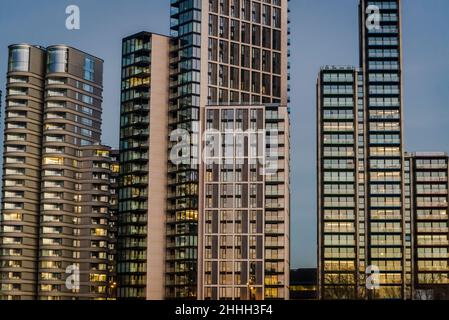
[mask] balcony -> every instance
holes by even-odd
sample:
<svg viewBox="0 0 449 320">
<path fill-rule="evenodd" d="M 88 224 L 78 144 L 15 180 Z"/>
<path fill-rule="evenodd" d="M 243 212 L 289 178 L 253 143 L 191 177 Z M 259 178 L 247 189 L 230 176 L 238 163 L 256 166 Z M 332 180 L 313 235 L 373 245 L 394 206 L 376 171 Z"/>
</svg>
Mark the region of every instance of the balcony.
<svg viewBox="0 0 449 320">
<path fill-rule="evenodd" d="M 417 201 L 416 207 L 436 208 L 446 208 L 448 207 L 448 203 L 444 201 L 442 202 L 423 201 Z"/>
<path fill-rule="evenodd" d="M 448 233 L 449 229 L 449 228 L 445 227 L 418 227 L 417 230 L 418 233 Z"/>
<path fill-rule="evenodd" d="M 419 182 L 447 182 L 448 180 L 448 178 L 446 177 L 436 177 L 424 176 L 420 176 L 415 179 Z"/>
<path fill-rule="evenodd" d="M 149 56 L 143 55 L 141 56 L 137 56 L 135 59 L 134 64 L 137 65 L 145 67 L 149 65 L 151 62 L 151 60 Z"/>
</svg>

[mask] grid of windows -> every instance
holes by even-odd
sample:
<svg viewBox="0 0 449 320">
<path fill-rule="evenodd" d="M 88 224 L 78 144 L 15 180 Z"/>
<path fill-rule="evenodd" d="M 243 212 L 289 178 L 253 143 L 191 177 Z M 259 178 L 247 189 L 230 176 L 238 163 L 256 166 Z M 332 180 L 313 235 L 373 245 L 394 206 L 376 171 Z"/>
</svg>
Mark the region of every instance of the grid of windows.
<svg viewBox="0 0 449 320">
<path fill-rule="evenodd" d="M 357 247 L 359 242 L 358 207 L 357 199 L 359 194 L 357 177 L 358 161 L 357 152 L 359 139 L 355 139 L 358 135 L 357 131 L 359 118 L 353 115 L 359 115 L 357 102 L 358 73 L 351 68 L 324 68 L 320 74 L 319 84 L 321 92 L 319 104 L 319 162 L 320 169 L 319 176 L 319 222 L 321 231 L 319 238 L 320 259 L 319 263 L 323 271 L 320 275 L 323 288 L 323 297 L 327 299 L 345 299 L 357 297 L 358 257 Z"/>
<path fill-rule="evenodd" d="M 86 299 L 105 299 L 108 273 L 109 201 L 109 181 L 94 181 L 93 176 L 101 174 L 108 176 L 110 168 L 109 149 L 105 148 L 99 154 L 88 148 L 103 149 L 99 144 L 101 120 L 101 76 L 96 74 L 97 83 L 87 84 L 78 80 L 83 71 L 76 68 L 69 70 L 68 66 L 82 65 L 83 57 L 76 49 L 60 46 L 46 48 L 21 45 L 10 47 L 10 73 L 8 77 L 8 89 L 5 132 L 5 152 L 3 199 L 0 223 L 2 232 L 0 262 L 1 299 L 70 299 L 81 296 Z M 69 265 L 80 268 L 81 288 L 72 290 L 63 285 L 68 275 L 65 271 Z M 80 90 L 92 99 L 80 99 L 79 105 L 72 102 L 80 95 Z M 89 102 L 90 108 L 81 105 Z"/>
<path fill-rule="evenodd" d="M 199 168 L 193 164 L 176 166 L 170 162 L 168 170 L 169 185 L 168 190 L 169 197 L 168 206 L 166 266 L 167 265 L 165 282 L 166 286 L 165 297 L 174 299 L 193 299 L 197 298 L 198 242 L 198 217 L 199 205 L 198 201 L 199 187 Z M 200 80 L 202 48 L 201 43 L 202 10 L 207 5 L 205 1 L 193 0 L 180 0 L 171 2 L 171 35 L 177 39 L 171 58 L 171 67 L 173 71 L 171 75 L 169 130 L 184 129 L 191 133 L 190 160 L 196 159 L 198 153 L 198 140 L 200 113 L 200 99 L 201 89 Z"/>
<path fill-rule="evenodd" d="M 272 3 L 246 0 L 212 0 L 209 5 L 208 76 L 208 104 L 220 104 L 279 103 L 281 96 L 281 80 L 282 14 L 280 2 L 274 1 Z"/>
<path fill-rule="evenodd" d="M 446 299 L 445 293 L 449 287 L 449 280 L 448 276 L 449 268 L 449 248 L 448 183 L 448 156 L 441 154 L 407 154 L 405 160 L 405 190 L 406 208 L 413 217 L 413 237 L 414 245 L 413 249 L 414 261 L 413 269 L 414 285 L 414 299 Z"/>
<path fill-rule="evenodd" d="M 361 28 L 361 71 L 355 71 L 350 68 L 334 67 L 323 68 L 320 74 L 318 86 L 318 126 L 319 196 L 318 200 L 319 228 L 319 267 L 320 297 L 325 298 L 416 299 L 443 298 L 447 283 L 448 244 L 447 195 L 447 155 L 437 154 L 407 154 L 404 162 L 401 117 L 402 113 L 400 25 L 400 1 L 377 1 L 361 0 L 360 10 Z M 379 287 L 366 291 L 367 272 L 370 266 L 379 270 Z M 365 24 L 368 15 L 372 14 L 373 5 L 380 11 L 380 27 Z"/>
<path fill-rule="evenodd" d="M 372 217 L 372 213 L 381 210 L 403 210 L 402 189 L 402 167 L 388 168 L 378 161 L 376 166 L 371 166 L 370 162 L 378 160 L 403 162 L 400 115 L 402 110 L 400 84 L 396 86 L 394 80 L 401 81 L 401 69 L 399 19 L 400 10 L 398 1 L 362 1 L 362 11 L 372 5 L 378 5 L 381 17 L 379 30 L 370 33 L 370 28 L 364 28 L 363 35 L 364 50 L 367 57 L 362 65 L 364 70 L 365 98 L 366 111 L 371 113 L 389 111 L 394 111 L 400 116 L 396 119 L 386 118 L 382 119 L 383 125 L 379 126 L 377 119 L 368 119 L 367 125 L 370 129 L 366 134 L 368 169 L 370 174 L 366 178 L 368 183 L 366 192 L 369 196 L 366 201 L 368 217 Z M 403 238 L 402 242 L 373 242 L 368 237 L 368 264 L 373 265 L 372 260 L 384 259 L 386 262 L 395 260 L 403 262 L 396 270 L 384 270 L 380 267 L 381 274 L 392 271 L 396 272 L 396 277 L 387 277 L 381 285 L 385 289 L 378 292 L 371 292 L 374 298 L 400 298 L 410 295 L 411 275 L 411 242 L 404 239 L 406 234 L 410 235 L 410 225 L 411 217 L 407 215 L 400 216 L 378 217 L 374 220 L 370 218 L 368 222 L 368 232 L 384 237 L 394 236 Z M 394 250 L 396 254 L 386 254 L 379 256 L 378 252 L 385 252 Z M 369 13 L 363 13 L 363 22 Z M 370 131 L 375 127 L 377 132 Z M 383 296 L 384 292 L 390 292 Z"/>
<path fill-rule="evenodd" d="M 277 173 L 264 175 L 264 164 L 257 148 L 256 137 L 256 132 L 265 128 L 279 131 L 277 149 L 285 147 L 285 122 L 282 118 L 281 111 L 276 107 L 223 107 L 209 106 L 206 110 L 206 128 L 213 130 L 240 130 L 247 133 L 240 137 L 235 135 L 233 143 L 226 134 L 220 134 L 220 138 L 211 133 L 225 145 L 218 151 L 214 150 L 208 155 L 205 171 L 205 207 L 203 254 L 203 290 L 205 299 L 232 299 L 239 300 L 282 299 L 286 298 L 286 282 L 284 264 L 287 258 L 285 243 L 287 236 L 286 213 L 288 204 L 286 200 L 285 167 L 281 164 L 285 159 L 283 151 L 279 153 Z"/>
<path fill-rule="evenodd" d="M 148 198 L 149 152 L 149 123 L 151 76 L 151 46 L 152 41 L 151 34 L 141 33 L 123 40 L 122 92 L 120 148 L 120 178 L 118 218 L 118 236 L 119 240 L 118 245 L 119 253 L 117 257 L 118 289 L 118 297 L 145 299 L 146 295 L 146 280 Z"/>
</svg>

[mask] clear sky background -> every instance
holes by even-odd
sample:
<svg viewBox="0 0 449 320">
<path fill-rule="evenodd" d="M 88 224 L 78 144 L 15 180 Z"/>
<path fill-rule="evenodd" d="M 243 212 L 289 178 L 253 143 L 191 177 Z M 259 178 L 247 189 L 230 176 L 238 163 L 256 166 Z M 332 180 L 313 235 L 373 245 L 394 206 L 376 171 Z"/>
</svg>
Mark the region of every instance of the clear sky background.
<svg viewBox="0 0 449 320">
<path fill-rule="evenodd" d="M 316 263 L 316 130 L 315 83 L 320 66 L 333 64 L 358 66 L 358 0 L 291 0 L 291 55 L 292 161 L 292 267 L 314 267 Z M 43 45 L 66 44 L 90 53 L 105 60 L 103 119 L 103 142 L 117 148 L 119 139 L 120 71 L 121 38 L 143 30 L 165 34 L 169 32 L 169 0 L 14 0 L 0 0 L 0 88 L 4 91 L 7 65 L 7 45 L 14 43 L 26 43 Z M 405 139 L 407 151 L 449 151 L 449 18 L 449 0 L 404 0 L 403 13 L 405 113 Z M 65 8 L 72 4 L 79 5 L 81 12 L 81 31 L 68 31 L 65 27 Z M 4 120 L 2 110 L 2 126 Z"/>
</svg>

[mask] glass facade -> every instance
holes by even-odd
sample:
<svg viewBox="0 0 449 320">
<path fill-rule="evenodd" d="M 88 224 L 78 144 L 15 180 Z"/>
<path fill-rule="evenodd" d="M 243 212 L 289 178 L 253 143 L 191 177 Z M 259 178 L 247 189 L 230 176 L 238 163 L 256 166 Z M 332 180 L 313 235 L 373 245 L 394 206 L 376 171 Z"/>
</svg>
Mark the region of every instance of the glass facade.
<svg viewBox="0 0 449 320">
<path fill-rule="evenodd" d="M 68 50 L 63 48 L 56 48 L 48 50 L 47 59 L 47 72 L 52 73 L 58 73 L 67 72 L 68 62 Z"/>
<path fill-rule="evenodd" d="M 322 70 L 319 78 L 318 139 L 319 171 L 318 175 L 319 195 L 318 205 L 319 219 L 319 268 L 321 272 L 319 274 L 323 299 L 355 299 L 358 295 L 359 271 L 363 264 L 359 265 L 359 261 L 364 261 L 363 251 L 359 252 L 358 245 L 364 241 L 364 225 L 364 213 L 359 207 L 359 202 L 363 201 L 363 189 L 363 181 L 358 180 L 359 174 L 358 170 L 363 168 L 363 156 L 357 152 L 363 152 L 363 145 L 359 147 L 359 143 L 364 141 L 359 138 L 359 125 L 363 126 L 363 102 L 359 114 L 359 73 L 351 67 L 331 67 Z"/>
<path fill-rule="evenodd" d="M 9 53 L 9 58 L 8 71 L 11 72 L 25 72 L 29 71 L 30 55 L 30 50 L 28 46 L 16 46 L 10 50 Z"/>
<path fill-rule="evenodd" d="M 202 1 L 198 0 L 180 0 L 171 2 L 171 35 L 176 38 L 176 44 L 172 53 L 169 126 L 169 130 L 184 129 L 191 133 L 190 160 L 181 165 L 176 166 L 170 163 L 168 173 L 169 180 L 168 193 L 169 194 L 167 223 L 166 282 L 166 297 L 173 299 L 196 299 L 197 292 L 198 249 L 199 169 L 196 161 L 198 154 L 200 93 L 201 51 L 201 25 Z"/>
<path fill-rule="evenodd" d="M 208 58 L 209 62 L 208 67 L 208 105 L 280 103 L 281 99 L 282 41 L 282 25 L 284 17 L 282 15 L 281 1 L 266 1 L 262 3 L 258 1 L 224 0 L 226 1 L 212 0 L 209 5 Z"/>
<path fill-rule="evenodd" d="M 201 245 L 203 238 L 200 222 L 204 214 L 201 192 L 204 188 L 202 178 L 204 171 L 199 163 L 200 129 L 205 126 L 204 113 L 207 106 L 237 105 L 245 102 L 244 106 L 287 103 L 287 22 L 287 2 L 277 1 L 228 1 L 172 0 L 171 5 L 171 41 L 169 57 L 168 112 L 168 132 L 183 130 L 189 133 L 190 140 L 182 149 L 181 161 L 177 163 L 168 160 L 167 177 L 167 198 L 165 225 L 164 297 L 168 299 L 202 299 L 205 293 L 201 284 L 203 273 L 201 274 L 203 249 Z M 125 101 L 151 98 L 137 88 L 147 85 L 132 75 L 138 66 L 143 73 L 151 73 L 142 59 L 151 60 L 151 57 L 138 57 L 132 54 L 134 43 L 129 43 L 124 50 L 124 64 L 130 68 L 123 67 L 122 102 L 122 129 L 121 148 L 124 152 L 122 160 L 122 177 L 134 171 L 123 166 L 132 158 L 129 134 L 138 125 L 131 124 L 129 116 L 124 116 Z M 276 299 L 282 299 L 288 297 L 288 258 L 287 251 L 288 235 L 281 231 L 285 251 L 275 254 L 266 249 L 273 261 L 264 265 L 264 257 L 260 258 L 261 281 L 257 298 L 265 296 Z M 129 291 L 123 295 L 132 298 L 142 298 L 145 289 L 141 286 L 146 282 L 147 295 L 155 294 L 142 274 L 149 263 L 158 263 L 147 258 L 147 266 L 141 260 L 123 268 L 123 282 Z M 276 211 L 276 205 L 288 212 L 289 203 L 287 196 L 284 202 L 271 198 L 267 205 Z M 155 156 L 151 151 L 136 157 L 144 166 Z M 171 138 L 166 149 L 168 158 L 173 154 L 173 148 L 180 142 Z M 119 259 L 135 262 L 130 257 L 119 254 Z M 281 125 L 287 134 L 288 130 L 287 120 L 283 118 L 285 122 Z M 288 160 L 285 155 L 283 166 L 285 174 Z M 131 198 L 129 191 L 119 198 Z M 136 104 L 131 102 L 127 110 L 135 108 Z M 285 145 L 280 150 L 287 153 L 289 147 Z M 133 280 L 136 286 L 126 284 L 129 279 Z M 145 247 L 139 247 L 139 253 L 145 253 Z M 149 123 L 147 119 L 142 119 L 141 124 Z M 231 296 L 240 298 L 247 293 Z M 287 214 L 277 220 L 288 219 Z M 130 185 L 138 183 L 137 177 Z M 123 236 L 128 232 L 124 230 L 120 231 Z M 119 260 L 119 284 L 121 267 Z M 271 278 L 264 279 L 265 272 Z M 288 108 L 282 108 L 282 112 L 286 113 Z M 214 298 L 226 297 L 220 294 Z M 261 245 L 258 249 L 265 253 Z M 147 250 L 151 246 L 145 243 Z M 140 278 L 132 278 L 134 274 Z"/>
<path fill-rule="evenodd" d="M 405 215 L 403 208 L 403 167 L 402 124 L 401 120 L 402 112 L 401 54 L 400 1 L 372 1 L 364 0 L 361 4 L 363 29 L 362 34 L 362 65 L 364 77 L 365 109 L 368 114 L 366 118 L 366 165 L 367 173 L 366 177 L 367 211 L 367 260 L 368 266 L 377 266 L 380 270 L 380 288 L 376 290 L 371 290 L 372 298 L 401 298 L 410 295 L 411 273 L 411 242 L 406 243 L 410 235 L 410 217 Z M 370 27 L 366 25 L 370 14 L 370 6 L 378 7 L 380 18 L 380 27 Z M 386 112 L 398 115 L 397 117 L 385 117 Z M 379 117 L 372 117 L 373 114 L 384 114 Z"/>
<path fill-rule="evenodd" d="M 206 127 L 209 131 L 207 141 L 219 139 L 221 148 L 206 156 L 204 213 L 203 227 L 202 260 L 203 295 L 205 300 L 245 300 L 284 299 L 288 297 L 286 290 L 288 279 L 285 275 L 288 263 L 288 250 L 285 245 L 288 237 L 288 221 L 286 217 L 288 210 L 287 185 L 284 149 L 286 145 L 286 121 L 280 107 L 234 106 L 209 106 L 206 110 Z M 274 154 L 276 155 L 276 173 L 268 174 L 269 169 L 264 161 Z M 265 148 L 262 146 L 270 143 L 271 139 L 277 139 L 276 145 Z M 237 154 L 235 158 L 229 155 Z"/>
<path fill-rule="evenodd" d="M 413 219 L 413 223 L 411 227 L 413 231 L 413 277 L 414 289 L 413 298 L 420 300 L 440 299 L 447 301 L 449 289 L 449 243 L 448 188 L 448 155 L 439 153 L 418 153 L 414 154 L 406 154 L 405 161 L 405 197 L 406 207 Z"/>
<path fill-rule="evenodd" d="M 404 154 L 402 136 L 402 68 L 400 10 L 400 1 L 376 1 L 360 0 L 361 49 L 361 70 L 355 70 L 350 67 L 326 67 L 321 70 L 318 81 L 318 259 L 320 299 L 420 299 L 445 298 L 447 277 L 447 154 Z"/>
<path fill-rule="evenodd" d="M 215 211 L 208 210 L 208 203 L 204 209 L 206 222 L 218 223 L 220 229 L 212 234 L 205 234 L 203 252 L 203 299 L 288 299 L 288 248 L 289 202 L 285 189 L 288 185 L 287 165 L 283 162 L 277 176 L 259 180 L 255 176 L 260 168 L 228 165 L 210 170 L 219 172 L 218 189 L 214 191 L 206 180 L 205 198 L 219 199 L 212 207 Z M 217 125 L 217 130 L 240 129 L 256 125 L 264 129 L 279 126 L 288 133 L 288 116 L 281 103 L 287 103 L 287 77 L 283 78 L 287 73 L 288 1 L 214 0 L 208 2 L 207 55 L 207 113 L 217 109 L 214 120 L 221 119 L 222 123 Z M 277 151 L 282 160 L 289 151 L 287 142 L 283 141 Z M 278 109 L 257 110 L 256 106 L 278 104 Z M 232 224 L 237 228 L 241 224 L 242 230 L 234 229 L 236 237 L 232 240 L 231 233 L 223 227 L 231 228 Z M 217 249 L 219 255 L 212 258 L 207 256 L 207 251 L 213 254 Z M 235 261 L 229 256 L 230 252 L 236 252 Z M 206 113 L 206 128 L 211 120 Z M 249 185 L 244 185 L 246 174 L 248 179 Z M 214 174 L 206 171 L 206 177 Z M 277 180 L 285 181 L 284 186 Z M 234 105 L 235 109 L 226 109 Z"/>
<path fill-rule="evenodd" d="M 84 62 L 84 79 L 92 82 L 96 80 L 94 78 L 95 74 L 95 60 L 89 57 L 85 57 Z"/>
<path fill-rule="evenodd" d="M 319 257 L 321 289 L 321 298 L 356 298 L 387 299 L 406 298 L 412 295 L 412 247 L 411 236 L 412 218 L 409 211 L 404 210 L 403 170 L 401 64 L 400 1 L 375 1 L 361 0 L 360 5 L 361 42 L 360 47 L 360 71 L 352 71 L 339 68 L 326 68 L 320 73 L 319 86 L 319 166 L 319 213 L 320 221 L 319 228 L 320 253 Z M 379 25 L 370 24 L 373 14 L 378 14 Z M 329 216 L 328 207 L 337 209 Z M 350 157 L 350 163 L 345 159 L 341 156 Z M 331 263 L 328 258 L 337 259 Z M 378 272 L 373 279 L 372 272 Z"/>
<path fill-rule="evenodd" d="M 122 55 L 122 86 L 120 132 L 120 174 L 118 236 L 119 240 L 118 245 L 117 265 L 118 279 L 118 298 L 132 298 L 145 299 L 146 295 L 147 247 L 149 152 L 149 124 L 151 73 L 151 35 L 144 33 L 123 40 Z"/>
</svg>

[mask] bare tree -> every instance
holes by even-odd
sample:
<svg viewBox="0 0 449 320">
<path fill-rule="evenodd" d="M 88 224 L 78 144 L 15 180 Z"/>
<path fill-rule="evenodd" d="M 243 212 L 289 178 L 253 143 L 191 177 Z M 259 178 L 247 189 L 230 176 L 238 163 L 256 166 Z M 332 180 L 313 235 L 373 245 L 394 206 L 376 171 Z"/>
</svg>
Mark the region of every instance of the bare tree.
<svg viewBox="0 0 449 320">
<path fill-rule="evenodd" d="M 354 274 L 325 274 L 324 279 L 323 300 L 354 300 L 358 299 L 357 294 L 357 288 L 354 279 Z"/>
<path fill-rule="evenodd" d="M 414 294 L 414 300 L 449 300 L 449 284 L 443 283 L 441 276 L 439 279 L 434 277 L 429 274 L 425 274 L 423 279 L 417 285 Z"/>
</svg>

